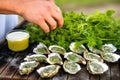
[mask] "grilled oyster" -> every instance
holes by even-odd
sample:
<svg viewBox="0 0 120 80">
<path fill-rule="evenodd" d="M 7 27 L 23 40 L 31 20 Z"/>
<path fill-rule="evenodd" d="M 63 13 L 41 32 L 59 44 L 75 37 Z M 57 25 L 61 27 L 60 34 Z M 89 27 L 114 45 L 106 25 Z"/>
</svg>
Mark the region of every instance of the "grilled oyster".
<svg viewBox="0 0 120 80">
<path fill-rule="evenodd" d="M 49 50 L 53 53 L 58 53 L 62 55 L 65 55 L 63 54 L 67 51 L 62 47 L 57 45 L 51 45 L 50 47 L 49 45 Z"/>
<path fill-rule="evenodd" d="M 76 42 L 72 42 L 69 47 L 71 51 L 76 52 L 76 53 L 81 54 L 85 51 L 86 51 L 86 47 L 85 49 L 84 45 L 78 45 L 80 46 L 76 45 L 78 43 Z"/>
<path fill-rule="evenodd" d="M 31 62 L 24 62 L 20 64 L 19 68 L 18 72 L 19 70 L 20 75 L 29 75 L 39 64 L 40 63 L 33 61 L 29 61 Z"/>
<path fill-rule="evenodd" d="M 70 74 L 76 74 L 79 70 L 80 72 L 81 68 L 79 64 L 69 61 L 65 61 L 63 65 L 63 69 L 66 70 L 64 71 Z"/>
<path fill-rule="evenodd" d="M 85 51 L 83 55 L 86 60 L 91 61 L 97 60 L 98 61 L 103 62 L 103 60 L 99 55 L 86 51 Z"/>
<path fill-rule="evenodd" d="M 50 64 L 57 64 L 62 65 L 63 63 L 61 56 L 57 53 L 52 53 L 48 55 L 47 62 Z"/>
<path fill-rule="evenodd" d="M 85 59 L 81 56 L 73 52 L 67 52 L 69 53 L 65 53 L 64 58 L 65 58 L 70 61 L 79 63 L 86 64 L 86 63 Z"/>
<path fill-rule="evenodd" d="M 58 65 L 47 65 L 49 66 L 42 67 L 37 70 L 38 74 L 43 78 L 50 78 L 54 76 L 59 72 L 60 66 Z"/>
<path fill-rule="evenodd" d="M 29 61 L 33 61 L 42 62 L 46 62 L 47 57 L 45 55 L 39 54 L 32 54 L 34 55 L 26 56 L 24 59 L 24 60 Z"/>
<path fill-rule="evenodd" d="M 39 43 L 36 48 L 33 49 L 33 52 L 37 54 L 49 54 L 50 53 L 47 47 L 47 46 L 42 43 Z"/>
<path fill-rule="evenodd" d="M 101 54 L 102 58 L 106 61 L 110 62 L 114 62 L 118 61 L 118 60 L 120 57 L 120 56 L 114 53 L 103 53 L 105 54 Z"/>
<path fill-rule="evenodd" d="M 114 52 L 118 49 L 113 45 L 111 44 L 106 44 L 102 46 L 102 50 L 105 52 L 110 53 Z"/>
<path fill-rule="evenodd" d="M 104 63 L 96 61 L 89 61 L 87 66 L 87 70 L 88 70 L 90 74 L 102 74 L 108 70 L 108 66 Z"/>
</svg>

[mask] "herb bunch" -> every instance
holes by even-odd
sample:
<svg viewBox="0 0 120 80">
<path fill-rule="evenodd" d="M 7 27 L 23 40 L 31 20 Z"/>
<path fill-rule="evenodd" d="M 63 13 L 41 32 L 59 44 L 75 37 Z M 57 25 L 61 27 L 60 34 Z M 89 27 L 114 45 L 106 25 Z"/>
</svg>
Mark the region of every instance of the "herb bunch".
<svg viewBox="0 0 120 80">
<path fill-rule="evenodd" d="M 26 29 L 30 34 L 30 42 L 33 43 L 37 43 L 41 42 L 48 46 L 53 45 L 58 45 L 63 47 L 67 50 L 69 50 L 69 46 L 71 42 L 78 42 L 79 46 L 81 44 L 85 44 L 86 46 L 91 47 L 102 48 L 100 47 L 104 44 L 108 44 L 109 43 L 115 45 L 119 50 L 120 48 L 120 22 L 111 16 L 116 12 L 113 10 L 108 10 L 104 13 L 99 13 L 101 12 L 97 11 L 92 15 L 86 15 L 82 13 L 68 12 L 70 13 L 63 13 L 64 20 L 64 24 L 62 28 L 58 28 L 46 34 L 42 29 L 38 27 L 38 25 L 30 23 L 31 24 L 26 25 Z"/>
</svg>

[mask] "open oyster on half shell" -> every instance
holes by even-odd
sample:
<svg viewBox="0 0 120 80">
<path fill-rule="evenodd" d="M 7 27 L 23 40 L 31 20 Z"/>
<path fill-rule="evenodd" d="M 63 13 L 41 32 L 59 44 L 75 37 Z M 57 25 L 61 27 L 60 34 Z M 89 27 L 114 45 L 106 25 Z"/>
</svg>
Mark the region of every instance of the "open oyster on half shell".
<svg viewBox="0 0 120 80">
<path fill-rule="evenodd" d="M 87 50 L 84 45 L 77 45 L 77 42 L 72 42 L 69 47 L 71 51 L 76 53 L 81 54 L 85 51 Z"/>
<path fill-rule="evenodd" d="M 49 45 L 49 50 L 53 53 L 58 53 L 62 55 L 65 55 L 63 54 L 67 51 L 62 47 L 57 45 L 51 45 L 50 47 Z"/>
<path fill-rule="evenodd" d="M 101 54 L 103 51 L 100 49 L 95 48 L 93 47 L 89 47 L 89 50 L 94 53 L 97 54 Z"/>
<path fill-rule="evenodd" d="M 103 62 L 103 59 L 101 58 L 102 57 L 97 54 L 91 52 L 85 51 L 83 55 L 86 60 L 91 61 L 97 61 L 95 60 L 102 62 Z"/>
<path fill-rule="evenodd" d="M 38 74 L 43 78 L 50 78 L 54 76 L 58 73 L 60 68 L 62 68 L 58 65 L 47 65 L 49 66 L 42 67 L 37 70 Z"/>
<path fill-rule="evenodd" d="M 102 56 L 102 57 L 105 61 L 110 62 L 115 62 L 119 60 L 120 59 L 120 55 L 118 55 L 114 53 L 104 53 L 100 55 Z"/>
<path fill-rule="evenodd" d="M 90 74 L 102 74 L 108 70 L 108 68 L 107 64 L 97 61 L 89 61 L 87 65 L 87 70 L 88 70 Z"/>
<path fill-rule="evenodd" d="M 42 62 L 46 62 L 47 57 L 45 55 L 39 54 L 32 54 L 34 55 L 29 55 L 24 58 L 25 61 L 31 61 Z"/>
<path fill-rule="evenodd" d="M 64 71 L 70 74 L 75 74 L 81 70 L 81 68 L 79 64 L 69 61 L 65 61 L 63 65 L 63 69 L 66 70 Z"/>
<path fill-rule="evenodd" d="M 47 62 L 50 64 L 57 64 L 62 65 L 63 63 L 61 56 L 57 53 L 51 53 L 48 55 Z"/>
<path fill-rule="evenodd" d="M 80 63 L 84 64 L 85 65 L 86 64 L 86 60 L 81 56 L 73 52 L 67 52 L 66 54 L 65 52 L 64 58 L 65 58 L 69 61 Z"/>
<path fill-rule="evenodd" d="M 36 46 L 33 50 L 34 53 L 39 54 L 50 54 L 50 52 L 45 44 L 41 43 L 40 42 L 37 46 L 37 48 Z"/>
<path fill-rule="evenodd" d="M 118 49 L 112 44 L 104 44 L 102 47 L 102 49 L 104 52 L 111 53 L 116 51 Z"/>
<path fill-rule="evenodd" d="M 18 72 L 19 70 L 20 75 L 29 75 L 39 64 L 40 63 L 33 61 L 29 61 L 31 62 L 24 62 L 20 64 L 19 68 Z"/>
</svg>

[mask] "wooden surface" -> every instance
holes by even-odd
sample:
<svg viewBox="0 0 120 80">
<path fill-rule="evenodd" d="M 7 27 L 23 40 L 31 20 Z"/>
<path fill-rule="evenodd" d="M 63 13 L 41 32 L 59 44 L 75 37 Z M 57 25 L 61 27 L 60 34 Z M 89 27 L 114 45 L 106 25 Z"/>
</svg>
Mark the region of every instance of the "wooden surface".
<svg viewBox="0 0 120 80">
<path fill-rule="evenodd" d="M 23 58 L 30 53 L 32 53 L 32 52 L 34 45 L 29 47 L 28 49 L 22 52 L 14 52 L 10 51 L 5 45 L 0 49 L 0 54 L 5 54 L 6 58 L 5 56 L 4 60 L 1 60 L 0 62 L 3 61 L 6 63 L 0 65 L 0 80 L 120 80 L 120 59 L 118 62 L 114 63 L 107 63 L 109 66 L 109 70 L 103 74 L 101 75 L 90 75 L 87 70 L 86 67 L 86 66 L 81 65 L 82 69 L 76 74 L 75 75 L 71 75 L 65 72 L 63 72 L 65 71 L 61 68 L 58 74 L 52 78 L 48 79 L 43 79 L 38 75 L 36 71 L 35 71 L 29 75 L 27 76 L 21 76 L 18 72 L 18 68 L 21 62 L 23 62 Z M 6 56 L 7 55 L 9 56 Z"/>
<path fill-rule="evenodd" d="M 37 45 L 31 45 L 27 50 L 20 52 L 14 52 L 10 51 L 7 47 L 7 44 L 4 40 L 1 44 L 0 42 L 0 80 L 120 80 L 120 59 L 118 62 L 114 63 L 107 63 L 109 66 L 109 70 L 103 74 L 101 75 L 90 75 L 87 70 L 86 67 L 87 66 L 81 65 L 82 69 L 76 74 L 75 75 L 71 75 L 65 72 L 64 71 L 62 68 L 60 69 L 58 74 L 52 78 L 48 79 L 43 79 L 38 75 L 36 71 L 35 71 L 29 75 L 27 76 L 21 76 L 18 72 L 18 68 L 21 62 L 23 62 L 23 58 L 30 53 L 32 53 L 33 48 Z M 23 22 L 17 26 L 17 29 L 20 29 L 18 28 L 22 29 L 20 27 L 24 27 L 27 22 L 25 21 Z M 120 52 L 117 53 L 120 54 Z"/>
</svg>

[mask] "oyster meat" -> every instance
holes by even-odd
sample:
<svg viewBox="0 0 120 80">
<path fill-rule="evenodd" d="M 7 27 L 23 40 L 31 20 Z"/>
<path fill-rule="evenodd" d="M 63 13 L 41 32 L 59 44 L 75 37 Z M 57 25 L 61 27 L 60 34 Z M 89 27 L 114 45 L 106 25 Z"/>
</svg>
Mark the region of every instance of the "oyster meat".
<svg viewBox="0 0 120 80">
<path fill-rule="evenodd" d="M 51 53 L 48 55 L 47 62 L 50 64 L 57 64 L 62 65 L 63 63 L 61 56 L 57 53 Z"/>
<path fill-rule="evenodd" d="M 116 51 L 118 49 L 112 44 L 104 44 L 102 47 L 102 49 L 104 52 L 111 53 Z"/>
<path fill-rule="evenodd" d="M 42 67 L 37 70 L 38 74 L 42 77 L 40 78 L 50 78 L 54 76 L 58 73 L 60 68 L 62 68 L 58 65 L 47 65 L 49 66 Z"/>
<path fill-rule="evenodd" d="M 19 68 L 18 72 L 19 70 L 20 75 L 29 75 L 39 64 L 39 62 L 31 61 L 29 62 L 24 62 L 20 64 Z"/>
<path fill-rule="evenodd" d="M 33 51 L 34 53 L 39 54 L 50 54 L 50 52 L 47 47 L 47 46 L 42 43 L 40 43 L 37 45 L 38 46 L 34 48 Z"/>
<path fill-rule="evenodd" d="M 114 53 L 105 53 L 101 55 L 104 60 L 110 62 L 115 62 L 119 60 L 120 59 L 120 55 L 118 55 Z"/>
<path fill-rule="evenodd" d="M 70 74 L 75 74 L 81 70 L 81 68 L 79 64 L 69 61 L 65 61 L 63 65 L 63 69 L 66 70 L 64 71 Z"/>
<path fill-rule="evenodd" d="M 86 60 L 81 56 L 73 52 L 67 52 L 66 54 L 65 52 L 64 58 L 65 58 L 70 61 L 79 63 L 86 64 Z"/>
<path fill-rule="evenodd" d="M 78 45 L 80 46 L 76 45 L 78 43 L 76 42 L 72 42 L 69 47 L 71 51 L 76 52 L 74 53 L 82 54 L 85 50 L 86 52 L 86 49 L 84 45 Z"/>
<path fill-rule="evenodd" d="M 83 55 L 86 60 L 91 61 L 95 61 L 93 60 L 97 61 L 95 60 L 102 62 L 103 62 L 103 59 L 97 54 L 91 52 L 85 51 Z"/>
<path fill-rule="evenodd" d="M 101 49 L 93 48 L 94 47 L 89 47 L 89 50 L 94 53 L 101 54 L 103 51 Z"/>
<path fill-rule="evenodd" d="M 51 45 L 50 47 L 49 45 L 49 50 L 53 53 L 58 53 L 62 55 L 65 55 L 63 54 L 67 51 L 62 47 L 57 45 Z"/>
<path fill-rule="evenodd" d="M 108 70 L 108 68 L 107 64 L 97 61 L 89 61 L 87 66 L 87 70 L 88 70 L 90 74 L 102 74 Z"/>
<path fill-rule="evenodd" d="M 47 57 L 45 55 L 39 54 L 32 54 L 34 55 L 27 56 L 23 59 L 26 61 L 31 61 L 42 62 L 46 62 Z"/>
</svg>

